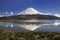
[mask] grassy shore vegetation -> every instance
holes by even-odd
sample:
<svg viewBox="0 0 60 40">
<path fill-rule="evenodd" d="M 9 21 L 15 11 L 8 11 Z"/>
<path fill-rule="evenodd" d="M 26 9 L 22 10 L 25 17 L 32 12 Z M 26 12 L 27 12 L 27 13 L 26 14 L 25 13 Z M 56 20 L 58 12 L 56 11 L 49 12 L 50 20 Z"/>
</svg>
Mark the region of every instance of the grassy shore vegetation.
<svg viewBox="0 0 60 40">
<path fill-rule="evenodd" d="M 29 31 L 25 30 L 27 31 L 22 30 L 21 32 L 21 30 L 15 31 L 17 30 L 13 31 L 12 31 L 4 29 L 0 29 L 0 40 L 60 40 L 60 33 L 52 32 L 41 32 Z"/>
</svg>

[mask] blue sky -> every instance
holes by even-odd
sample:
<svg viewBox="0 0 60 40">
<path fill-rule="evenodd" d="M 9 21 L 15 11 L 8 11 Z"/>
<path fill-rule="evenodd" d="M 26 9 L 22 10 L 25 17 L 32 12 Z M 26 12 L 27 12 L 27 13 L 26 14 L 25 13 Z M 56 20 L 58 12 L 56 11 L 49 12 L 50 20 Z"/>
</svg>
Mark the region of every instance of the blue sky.
<svg viewBox="0 0 60 40">
<path fill-rule="evenodd" d="M 47 12 L 54 13 L 60 13 L 60 0 L 0 0 L 0 14 L 3 12 L 7 12 L 5 11 L 10 12 L 11 12 L 11 11 L 15 13 L 17 13 L 29 7 L 32 7 L 41 12 L 49 13 Z"/>
</svg>

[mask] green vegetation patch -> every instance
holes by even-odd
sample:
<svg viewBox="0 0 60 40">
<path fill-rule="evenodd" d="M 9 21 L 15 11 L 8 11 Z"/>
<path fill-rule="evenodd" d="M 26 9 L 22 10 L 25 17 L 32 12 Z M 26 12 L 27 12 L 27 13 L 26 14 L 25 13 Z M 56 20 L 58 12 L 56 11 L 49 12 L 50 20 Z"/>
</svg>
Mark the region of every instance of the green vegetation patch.
<svg viewBox="0 0 60 40">
<path fill-rule="evenodd" d="M 0 40 L 60 40 L 60 33 L 52 32 L 40 32 L 30 31 L 26 31 L 22 30 L 24 31 L 19 30 L 17 31 L 13 31 L 2 29 L 0 29 Z"/>
</svg>

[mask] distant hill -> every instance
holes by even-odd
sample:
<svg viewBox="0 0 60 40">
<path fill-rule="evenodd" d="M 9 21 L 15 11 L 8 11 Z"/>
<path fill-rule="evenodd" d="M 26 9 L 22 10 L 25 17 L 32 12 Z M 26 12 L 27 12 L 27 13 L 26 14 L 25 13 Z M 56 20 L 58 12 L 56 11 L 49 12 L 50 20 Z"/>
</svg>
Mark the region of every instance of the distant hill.
<svg viewBox="0 0 60 40">
<path fill-rule="evenodd" d="M 33 8 L 26 8 L 28 9 L 24 10 L 16 15 L 12 16 L 4 16 L 0 17 L 1 22 L 3 20 L 15 20 L 19 19 L 21 20 L 25 20 L 28 19 L 26 20 L 33 19 L 40 19 L 53 20 L 58 20 L 56 19 L 60 20 L 60 17 L 59 17 L 52 15 L 42 14 L 44 13 L 39 12 Z"/>
<path fill-rule="evenodd" d="M 23 20 L 21 19 L 25 20 L 28 19 L 26 20 L 33 19 L 42 19 L 53 20 L 57 20 L 58 19 L 59 21 L 60 18 L 55 16 L 47 15 L 41 15 L 38 14 L 34 15 L 18 15 L 5 17 L 0 17 L 0 20 L 13 20 L 18 19 Z"/>
</svg>

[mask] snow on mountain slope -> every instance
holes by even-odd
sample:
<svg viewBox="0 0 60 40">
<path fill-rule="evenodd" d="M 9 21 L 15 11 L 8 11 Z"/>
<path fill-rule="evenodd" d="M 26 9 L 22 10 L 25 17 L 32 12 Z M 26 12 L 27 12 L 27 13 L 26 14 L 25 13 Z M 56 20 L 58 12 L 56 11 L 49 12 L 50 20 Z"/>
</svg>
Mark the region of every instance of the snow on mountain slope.
<svg viewBox="0 0 60 40">
<path fill-rule="evenodd" d="M 28 15 L 37 14 L 43 14 L 33 8 L 27 8 L 27 9 L 23 11 L 18 14 L 18 15 L 22 14 L 20 15 L 25 15 L 30 14 Z"/>
<path fill-rule="evenodd" d="M 60 14 L 53 14 L 55 15 L 53 16 L 60 17 Z"/>
<path fill-rule="evenodd" d="M 57 14 L 48 13 L 44 13 L 40 12 L 33 8 L 28 8 L 24 10 L 23 11 L 18 13 L 17 15 L 29 15 L 36 14 L 47 15 L 51 15 L 59 17 L 58 16 Z"/>
</svg>

